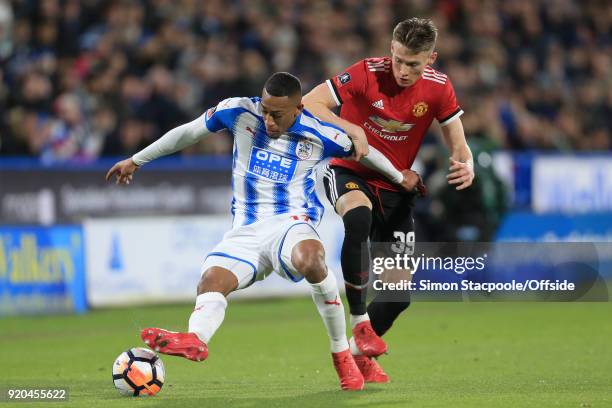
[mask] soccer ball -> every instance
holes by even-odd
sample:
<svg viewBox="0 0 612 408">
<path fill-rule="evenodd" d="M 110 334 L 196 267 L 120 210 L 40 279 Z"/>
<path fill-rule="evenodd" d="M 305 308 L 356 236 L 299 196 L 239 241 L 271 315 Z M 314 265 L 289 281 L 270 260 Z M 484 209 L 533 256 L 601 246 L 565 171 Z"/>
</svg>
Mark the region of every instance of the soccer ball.
<svg viewBox="0 0 612 408">
<path fill-rule="evenodd" d="M 122 394 L 128 396 L 147 396 L 157 394 L 162 388 L 165 378 L 165 372 L 163 363 L 159 357 L 151 350 L 144 348 L 131 348 L 118 356 L 113 365 L 112 373 L 113 375 L 113 382 L 117 390 Z"/>
</svg>

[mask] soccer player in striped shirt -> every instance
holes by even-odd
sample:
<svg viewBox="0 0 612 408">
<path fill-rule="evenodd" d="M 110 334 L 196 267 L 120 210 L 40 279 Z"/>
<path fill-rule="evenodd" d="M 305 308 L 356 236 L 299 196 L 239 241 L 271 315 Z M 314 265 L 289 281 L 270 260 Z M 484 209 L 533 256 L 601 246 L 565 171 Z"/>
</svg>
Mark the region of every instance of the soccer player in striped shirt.
<svg viewBox="0 0 612 408">
<path fill-rule="evenodd" d="M 470 186 L 474 177 L 471 151 L 466 142 L 460 117 L 463 113 L 456 100 L 454 91 L 448 76 L 430 67 L 436 59 L 435 44 L 438 32 L 430 19 L 411 18 L 401 22 L 395 27 L 391 44 L 391 57 L 369 58 L 359 61 L 338 75 L 317 86 L 304 97 L 305 106 L 318 117 L 342 128 L 353 138 L 367 137 L 370 148 L 377 148 L 398 170 L 411 168 L 426 132 L 435 118 L 441 126 L 443 135 L 450 152 L 448 183 L 461 190 Z M 329 200 L 343 220 L 345 228 L 341 259 L 352 328 L 351 349 L 367 382 L 387 382 L 388 376 L 373 358 L 387 351 L 387 346 L 380 336 L 384 335 L 402 311 L 410 305 L 410 298 L 407 290 L 402 296 L 402 301 L 390 302 L 376 298 L 366 307 L 366 293 L 369 271 L 361 269 L 361 245 L 370 238 L 371 242 L 415 242 L 412 212 L 415 197 L 424 194 L 425 188 L 421 183 L 413 193 L 406 193 L 359 162 L 336 158 L 331 160 L 325 179 L 326 192 Z M 340 116 L 336 116 L 331 109 L 341 107 Z"/>
<path fill-rule="evenodd" d="M 161 353 L 181 356 L 196 361 L 207 359 L 210 340 L 223 321 L 229 292 L 246 288 L 274 271 L 284 278 L 296 282 L 305 278 L 310 285 L 313 300 L 323 320 L 331 342 L 332 359 L 343 389 L 362 390 L 364 380 L 351 355 L 347 338 L 344 311 L 334 276 L 328 273 L 323 246 L 315 229 L 324 209 L 315 192 L 315 166 L 326 157 L 347 157 L 353 153 L 353 142 L 340 128 L 320 121 L 303 108 L 300 81 L 289 73 L 276 73 L 267 80 L 261 97 L 248 98 L 244 97 L 226 99 L 195 120 L 171 130 L 155 142 L 132 157 L 115 164 L 107 173 L 107 180 L 115 176 L 119 184 L 129 184 L 137 168 L 159 157 L 172 153 L 197 142 L 212 132 L 228 129 L 234 137 L 232 183 L 234 196 L 232 201 L 233 227 L 206 258 L 202 267 L 202 276 L 197 288 L 196 304 L 189 320 L 188 332 L 178 333 L 156 328 L 146 328 L 140 333 L 144 342 Z M 399 172 L 377 149 L 371 149 L 361 162 L 386 175 L 392 183 L 396 183 L 410 191 L 418 181 L 418 176 L 409 170 Z"/>
</svg>

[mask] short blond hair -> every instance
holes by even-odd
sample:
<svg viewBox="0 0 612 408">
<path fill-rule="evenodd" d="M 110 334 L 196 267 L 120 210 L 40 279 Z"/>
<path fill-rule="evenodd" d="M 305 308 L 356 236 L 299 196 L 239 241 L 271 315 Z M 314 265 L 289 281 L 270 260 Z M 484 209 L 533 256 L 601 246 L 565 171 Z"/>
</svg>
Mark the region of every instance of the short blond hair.
<svg viewBox="0 0 612 408">
<path fill-rule="evenodd" d="M 393 31 L 393 39 L 409 49 L 412 53 L 417 54 L 426 51 L 432 51 L 435 47 L 437 36 L 437 29 L 431 19 L 412 17 L 397 24 Z"/>
</svg>

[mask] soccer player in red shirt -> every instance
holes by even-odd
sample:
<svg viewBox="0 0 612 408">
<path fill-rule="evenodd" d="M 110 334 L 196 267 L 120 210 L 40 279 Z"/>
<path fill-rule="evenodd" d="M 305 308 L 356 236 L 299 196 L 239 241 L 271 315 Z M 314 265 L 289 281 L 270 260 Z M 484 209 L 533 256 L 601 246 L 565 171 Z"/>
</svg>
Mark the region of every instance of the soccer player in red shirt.
<svg viewBox="0 0 612 408">
<path fill-rule="evenodd" d="M 305 106 L 320 119 L 342 127 L 354 141 L 367 137 L 368 144 L 385 154 L 397 169 L 410 169 L 414 161 L 425 134 L 434 119 L 441 125 L 444 140 L 450 151 L 448 183 L 461 190 L 470 186 L 474 177 L 472 154 L 466 141 L 460 117 L 463 113 L 456 100 L 454 91 L 448 76 L 430 67 L 438 56 L 434 50 L 438 31 L 430 19 L 411 18 L 401 22 L 395 27 L 391 44 L 391 58 L 368 58 L 355 63 L 340 74 L 315 87 L 304 99 Z M 388 348 L 380 336 L 384 335 L 399 315 L 410 303 L 409 292 L 402 294 L 402 301 L 393 302 L 373 300 L 366 308 L 365 294 L 370 271 L 361 271 L 361 245 L 369 239 L 373 242 L 414 242 L 414 224 L 412 214 L 415 197 L 424 191 L 424 186 L 413 194 L 404 192 L 358 162 L 333 158 L 324 178 L 327 197 L 343 220 L 345 231 L 341 260 L 353 334 L 350 343 L 356 361 L 367 382 L 388 382 L 388 376 L 373 358 L 385 352 Z M 330 110 L 341 105 L 340 117 Z"/>
</svg>

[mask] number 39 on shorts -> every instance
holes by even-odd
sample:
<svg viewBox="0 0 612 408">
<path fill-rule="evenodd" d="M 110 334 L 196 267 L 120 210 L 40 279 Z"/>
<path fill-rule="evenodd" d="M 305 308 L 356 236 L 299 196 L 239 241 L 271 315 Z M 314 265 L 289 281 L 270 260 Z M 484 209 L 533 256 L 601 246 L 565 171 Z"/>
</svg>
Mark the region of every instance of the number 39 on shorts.
<svg viewBox="0 0 612 408">
<path fill-rule="evenodd" d="M 393 235 L 396 241 L 391 247 L 392 251 L 396 253 L 401 254 L 413 255 L 414 251 L 415 243 L 415 232 L 411 231 L 406 233 L 402 231 L 394 231 Z"/>
</svg>

